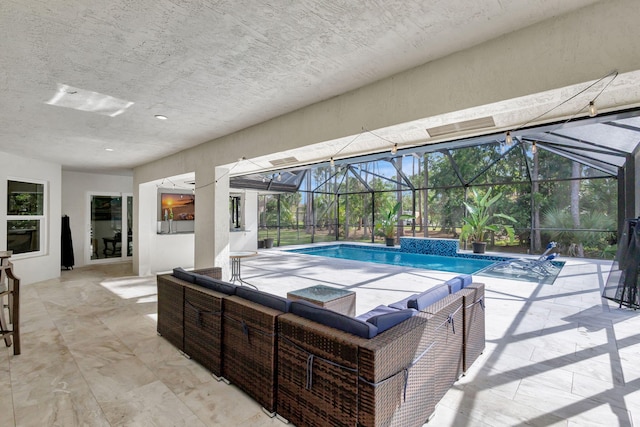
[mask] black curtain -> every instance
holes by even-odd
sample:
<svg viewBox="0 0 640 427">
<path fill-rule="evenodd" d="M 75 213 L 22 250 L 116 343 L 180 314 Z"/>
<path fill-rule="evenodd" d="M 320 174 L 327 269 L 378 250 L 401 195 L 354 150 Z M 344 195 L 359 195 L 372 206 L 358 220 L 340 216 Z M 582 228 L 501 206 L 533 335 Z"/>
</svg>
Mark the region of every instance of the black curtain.
<svg viewBox="0 0 640 427">
<path fill-rule="evenodd" d="M 628 219 L 625 222 L 622 234 L 618 240 L 618 248 L 616 256 L 603 293 L 603 297 L 618 302 L 620 306 L 624 306 L 636 309 L 640 307 L 640 280 L 640 219 Z"/>
<path fill-rule="evenodd" d="M 72 240 L 70 225 L 70 218 L 66 215 L 62 217 L 61 238 L 61 265 L 67 269 L 72 269 L 75 261 L 74 256 Z"/>
</svg>

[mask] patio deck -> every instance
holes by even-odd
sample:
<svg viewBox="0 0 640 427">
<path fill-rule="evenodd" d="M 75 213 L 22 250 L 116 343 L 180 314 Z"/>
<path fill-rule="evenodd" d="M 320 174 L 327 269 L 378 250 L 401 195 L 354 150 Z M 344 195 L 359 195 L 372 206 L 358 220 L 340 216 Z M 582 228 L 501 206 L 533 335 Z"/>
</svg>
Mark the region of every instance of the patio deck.
<svg viewBox="0 0 640 427">
<path fill-rule="evenodd" d="M 22 355 L 13 357 L 11 348 L 0 347 L 0 410 L 3 414 L 2 425 L 16 426 L 75 425 L 108 426 L 123 425 L 212 426 L 284 426 L 280 421 L 266 417 L 255 402 L 234 387 L 216 381 L 198 364 L 181 356 L 167 341 L 155 335 L 155 277 L 132 277 L 129 264 L 112 264 L 63 271 L 61 278 L 24 286 L 22 298 Z M 481 278 L 486 285 L 487 350 L 443 398 L 428 426 L 640 426 L 640 312 L 619 308 L 599 296 L 611 263 L 570 258 L 553 286 L 497 279 Z M 243 278 L 261 289 L 285 296 L 288 291 L 320 283 L 356 291 L 357 315 L 381 303 L 392 301 L 453 276 L 449 273 L 372 264 L 292 254 L 270 249 L 242 262 Z"/>
</svg>

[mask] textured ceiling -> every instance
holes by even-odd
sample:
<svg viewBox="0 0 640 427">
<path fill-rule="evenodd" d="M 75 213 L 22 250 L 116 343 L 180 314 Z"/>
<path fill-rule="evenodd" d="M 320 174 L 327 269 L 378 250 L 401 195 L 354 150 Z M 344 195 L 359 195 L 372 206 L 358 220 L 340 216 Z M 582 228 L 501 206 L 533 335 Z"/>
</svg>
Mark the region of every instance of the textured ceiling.
<svg viewBox="0 0 640 427">
<path fill-rule="evenodd" d="M 391 75 L 554 16 L 588 5 L 595 0 L 432 0 L 428 1 L 380 0 L 354 1 L 276 0 L 192 1 L 169 0 L 2 0 L 0 4 L 0 151 L 59 163 L 66 169 L 118 172 L 128 169 L 365 85 Z M 121 111 L 103 103 L 114 99 L 129 107 Z M 169 117 L 164 122 L 153 118 L 157 113 Z M 427 120 L 419 127 L 444 124 Z M 74 102 L 88 108 L 73 109 Z M 66 102 L 55 104 L 56 96 Z"/>
</svg>

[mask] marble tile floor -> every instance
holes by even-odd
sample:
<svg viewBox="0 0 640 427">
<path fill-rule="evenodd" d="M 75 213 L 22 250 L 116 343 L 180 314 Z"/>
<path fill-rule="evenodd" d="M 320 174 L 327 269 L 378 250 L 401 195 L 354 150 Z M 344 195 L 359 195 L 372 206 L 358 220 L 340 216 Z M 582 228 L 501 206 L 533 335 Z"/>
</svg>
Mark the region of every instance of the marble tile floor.
<svg viewBox="0 0 640 427">
<path fill-rule="evenodd" d="M 92 266 L 62 272 L 61 278 L 24 286 L 21 294 L 22 355 L 13 356 L 13 349 L 0 346 L 0 426 L 284 426 L 279 420 L 267 417 L 256 403 L 232 385 L 216 381 L 204 368 L 184 357 L 156 333 L 156 298 L 155 277 L 133 277 L 129 263 Z M 640 312 L 620 308 L 599 296 L 611 263 L 570 259 L 554 284 L 550 285 L 475 277 L 486 284 L 487 349 L 480 358 L 443 398 L 428 426 L 640 426 Z M 270 249 L 242 262 L 242 278 L 262 289 L 283 296 L 289 291 L 319 283 L 357 291 L 357 315 L 382 303 L 396 300 L 453 276 L 448 273 L 298 255 Z"/>
</svg>

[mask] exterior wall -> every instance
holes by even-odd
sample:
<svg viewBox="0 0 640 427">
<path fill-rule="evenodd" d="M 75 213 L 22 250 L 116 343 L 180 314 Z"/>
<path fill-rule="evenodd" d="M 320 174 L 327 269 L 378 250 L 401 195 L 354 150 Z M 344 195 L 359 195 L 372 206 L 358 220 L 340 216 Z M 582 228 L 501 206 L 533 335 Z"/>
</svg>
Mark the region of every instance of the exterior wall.
<svg viewBox="0 0 640 427">
<path fill-rule="evenodd" d="M 195 265 L 210 266 L 212 261 L 229 263 L 225 253 L 228 249 L 228 211 L 213 203 L 219 196 L 220 204 L 229 194 L 222 195 L 224 184 L 214 182 L 212 169 L 217 166 L 234 164 L 240 157 L 256 157 L 360 133 L 363 127 L 373 130 L 412 120 L 471 108 L 597 79 L 614 69 L 621 73 L 640 69 L 640 44 L 635 42 L 640 10 L 634 0 L 600 2 L 567 15 L 560 16 L 395 75 L 372 84 L 181 152 L 136 168 L 134 172 L 135 186 L 165 177 L 195 171 L 196 177 L 196 191 L 206 192 L 208 205 L 202 205 L 196 219 Z"/>
<path fill-rule="evenodd" d="M 133 193 L 133 177 L 103 174 L 97 174 L 68 171 L 62 171 L 62 215 L 70 216 L 70 224 L 73 242 L 75 267 L 86 265 L 90 257 L 89 243 L 88 243 L 90 228 L 90 213 L 88 207 L 89 192 L 118 193 Z M 117 258 L 113 260 L 121 260 Z"/>
<path fill-rule="evenodd" d="M 21 280 L 21 284 L 28 284 L 60 276 L 61 266 L 61 165 L 21 157 L 1 152 L 0 159 L 0 218 L 4 219 L 0 224 L 0 250 L 6 250 L 7 240 L 7 179 L 14 179 L 39 180 L 48 182 L 47 218 L 45 234 L 45 241 L 44 254 L 39 256 L 20 255 L 11 259 L 15 267 L 14 272 Z"/>
</svg>

